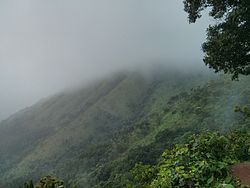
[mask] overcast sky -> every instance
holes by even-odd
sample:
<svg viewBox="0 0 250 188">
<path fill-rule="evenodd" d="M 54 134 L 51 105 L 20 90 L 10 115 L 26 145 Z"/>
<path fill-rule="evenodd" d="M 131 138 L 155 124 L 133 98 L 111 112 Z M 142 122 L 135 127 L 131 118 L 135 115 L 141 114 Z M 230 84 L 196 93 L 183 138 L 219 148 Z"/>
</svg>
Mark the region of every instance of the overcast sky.
<svg viewBox="0 0 250 188">
<path fill-rule="evenodd" d="M 80 82 L 85 83 L 92 79 L 132 65 L 143 65 L 148 62 L 161 61 L 168 63 L 179 62 L 186 66 L 193 62 L 198 62 L 202 65 L 201 43 L 205 40 L 205 30 L 209 21 L 205 18 L 189 26 L 186 14 L 183 10 L 182 0 L 0 0 L 0 121 L 16 111 L 32 104 L 45 96 L 53 94 L 66 87 Z"/>
</svg>

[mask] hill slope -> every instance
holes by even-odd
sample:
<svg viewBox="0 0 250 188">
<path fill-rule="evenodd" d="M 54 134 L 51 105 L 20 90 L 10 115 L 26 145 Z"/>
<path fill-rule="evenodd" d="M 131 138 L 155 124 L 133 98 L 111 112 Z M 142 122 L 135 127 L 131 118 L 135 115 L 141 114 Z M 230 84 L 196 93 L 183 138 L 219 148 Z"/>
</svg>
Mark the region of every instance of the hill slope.
<svg viewBox="0 0 250 188">
<path fill-rule="evenodd" d="M 217 129 L 224 131 L 235 125 L 249 123 L 241 120 L 233 111 L 233 105 L 245 100 L 250 93 L 249 80 L 245 79 L 238 83 L 232 83 L 228 78 L 214 78 L 215 80 L 208 82 L 212 77 L 205 73 L 185 73 L 177 70 L 157 69 L 144 73 L 140 72 L 126 73 L 121 73 L 74 92 L 62 93 L 42 101 L 31 107 L 23 110 L 4 121 L 0 125 L 0 158 L 2 162 L 0 168 L 0 185 L 7 187 L 12 187 L 30 178 L 36 178 L 48 174 L 55 174 L 70 182 L 75 182 L 86 187 L 98 186 L 103 187 L 122 187 L 126 184 L 127 173 L 137 162 L 154 163 L 165 148 L 181 139 L 185 139 L 185 134 L 203 129 Z"/>
</svg>

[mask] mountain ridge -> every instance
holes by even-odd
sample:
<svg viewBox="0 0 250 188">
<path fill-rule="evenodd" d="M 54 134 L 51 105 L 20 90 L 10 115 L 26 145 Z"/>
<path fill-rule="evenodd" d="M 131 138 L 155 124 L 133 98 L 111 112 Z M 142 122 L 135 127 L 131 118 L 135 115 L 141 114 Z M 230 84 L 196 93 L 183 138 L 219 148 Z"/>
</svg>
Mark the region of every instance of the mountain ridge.
<svg viewBox="0 0 250 188">
<path fill-rule="evenodd" d="M 1 161 L 5 161 L 0 167 L 0 183 L 6 187 L 10 187 L 31 177 L 35 179 L 47 173 L 57 175 L 71 182 L 76 182 L 80 185 L 85 185 L 90 187 L 111 178 L 98 179 L 98 173 L 102 173 L 113 165 L 130 158 L 134 161 L 139 160 L 137 154 L 142 148 L 156 156 L 165 145 L 159 146 L 158 151 L 154 154 L 152 149 L 146 148 L 162 139 L 159 133 L 165 135 L 164 131 L 171 132 L 172 127 L 178 128 L 180 136 L 190 129 L 189 125 L 196 125 L 189 117 L 185 118 L 185 111 L 179 109 L 183 104 L 184 108 L 196 93 L 190 89 L 198 87 L 197 92 L 206 93 L 209 88 L 208 83 L 210 79 L 216 79 L 211 82 L 219 97 L 231 89 L 227 78 L 218 78 L 209 73 L 186 73 L 176 70 L 161 69 L 160 71 L 153 71 L 148 74 L 137 72 L 119 74 L 76 91 L 68 93 L 60 93 L 29 108 L 16 115 L 1 123 L 0 130 L 0 152 L 6 154 L 1 156 Z M 118 164 L 110 174 L 115 173 L 115 169 L 120 168 Z M 183 120 L 178 118 L 180 113 L 183 113 Z M 184 122 L 189 123 L 185 129 Z M 231 92 L 235 95 L 236 88 Z M 170 136 L 173 140 L 169 140 L 169 144 L 175 139 Z M 200 96 L 202 101 L 206 96 Z M 219 92 L 221 86 L 224 91 Z M 18 138 L 15 137 L 18 132 Z"/>
</svg>

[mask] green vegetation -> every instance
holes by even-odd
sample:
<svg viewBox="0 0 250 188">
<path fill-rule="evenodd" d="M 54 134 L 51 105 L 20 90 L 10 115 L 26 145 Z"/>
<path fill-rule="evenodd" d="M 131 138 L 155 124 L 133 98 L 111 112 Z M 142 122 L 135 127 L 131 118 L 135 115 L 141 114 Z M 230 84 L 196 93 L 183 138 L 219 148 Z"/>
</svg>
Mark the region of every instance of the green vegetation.
<svg viewBox="0 0 250 188">
<path fill-rule="evenodd" d="M 117 164 L 119 160 L 123 160 L 125 154 L 130 150 L 135 150 L 142 145 L 150 143 L 156 133 L 151 134 L 161 117 L 166 102 L 172 97 L 204 83 L 212 77 L 207 74 L 192 72 L 186 74 L 176 70 L 169 70 L 161 68 L 158 70 L 151 70 L 149 74 L 143 74 L 138 72 L 115 75 L 110 78 L 94 84 L 82 89 L 69 93 L 63 93 L 44 100 L 32 107 L 26 109 L 11 117 L 7 120 L 2 122 L 0 126 L 0 135 L 1 161 L 5 161 L 0 166 L 0 185 L 12 188 L 14 185 L 21 184 L 26 180 L 32 179 L 36 180 L 45 174 L 49 174 L 60 177 L 70 184 L 75 181 L 78 185 L 85 185 L 85 187 L 93 187 L 99 177 L 96 173 L 103 170 L 113 162 Z M 148 134 L 148 139 L 140 139 Z M 144 130 L 147 125 L 150 129 Z"/>
<path fill-rule="evenodd" d="M 40 180 L 35 186 L 32 181 L 27 182 L 29 183 L 23 183 L 25 184 L 21 187 L 19 188 L 65 188 L 64 186 L 64 182 L 60 179 L 56 177 L 49 176 L 45 176 L 45 177 L 40 178 Z M 75 186 L 71 188 L 76 188 Z"/>
<path fill-rule="evenodd" d="M 228 76 L 215 76 L 200 70 L 185 71 L 159 67 L 144 73 L 138 71 L 118 74 L 75 91 L 62 93 L 44 100 L 33 106 L 23 110 L 0 123 L 0 187 L 12 188 L 23 184 L 22 188 L 40 188 L 71 187 L 100 188 L 149 187 L 153 188 L 190 187 L 222 187 L 231 188 L 238 185 L 231 176 L 230 167 L 236 163 L 249 160 L 249 145 L 250 107 L 247 101 L 250 95 L 249 78 L 238 76 L 250 74 L 250 26 L 250 2 L 246 0 L 184 0 L 185 10 L 189 15 L 189 22 L 195 22 L 201 15 L 201 11 L 210 7 L 210 15 L 217 20 L 216 24 L 208 27 L 207 40 L 203 45 L 205 56 L 204 60 L 206 64 L 217 72 L 222 71 L 233 74 L 233 79 L 241 78 L 239 82 L 232 82 Z M 35 186 L 32 181 L 22 184 L 29 179 L 37 180 L 45 174 L 52 174 L 41 179 Z M 60 176 L 65 182 L 53 176 Z"/>
<path fill-rule="evenodd" d="M 210 25 L 207 31 L 207 40 L 202 47 L 205 54 L 204 63 L 217 72 L 222 71 L 233 74 L 233 79 L 237 79 L 239 74 L 246 75 L 250 75 L 250 35 L 248 34 L 250 31 L 250 4 L 249 0 L 184 0 L 185 10 L 188 14 L 189 20 L 191 22 L 196 22 L 197 19 L 201 17 L 201 12 L 205 9 L 209 8 L 210 12 L 209 14 L 216 20 L 216 25 Z"/>
<path fill-rule="evenodd" d="M 194 89 L 189 93 L 182 93 L 169 99 L 164 108 L 164 111 L 156 116 L 150 116 L 151 123 L 144 122 L 133 131 L 137 133 L 136 137 L 139 138 L 142 145 L 133 146 L 123 157 L 118 160 L 109 162 L 99 168 L 96 175 L 97 179 L 96 182 L 100 182 L 97 187 L 126 187 L 130 181 L 131 176 L 128 172 L 137 164 L 141 164 L 153 166 L 157 164 L 161 153 L 166 149 L 177 143 L 180 144 L 186 143 L 189 136 L 195 133 L 198 134 L 206 130 L 213 131 L 218 130 L 223 134 L 232 128 L 240 126 L 249 126 L 249 119 L 244 119 L 240 114 L 236 114 L 233 110 L 234 105 L 241 97 L 243 102 L 250 91 L 244 86 L 243 82 L 239 83 L 234 83 L 230 81 L 230 79 L 221 78 L 220 80 L 212 81 L 205 85 L 206 86 Z M 238 95 L 240 89 L 242 93 Z M 150 171 L 155 169 L 146 169 Z M 158 124 L 152 123 L 154 122 L 158 122 Z M 125 134 L 121 133 L 120 136 Z"/>
<path fill-rule="evenodd" d="M 64 93 L 45 100 L 32 107 L 20 112 L 0 124 L 0 147 L 3 154 L 0 158 L 5 162 L 0 165 L 0 184 L 7 188 L 12 188 L 30 179 L 37 180 L 45 174 L 49 174 L 62 178 L 66 187 L 72 187 L 75 183 L 77 187 L 95 188 L 112 188 L 125 187 L 136 181 L 130 171 L 139 165 L 143 166 L 141 173 L 145 169 L 145 173 L 154 175 L 159 172 L 158 166 L 162 160 L 161 155 L 166 150 L 177 144 L 181 147 L 188 142 L 188 138 L 194 134 L 200 134 L 205 131 L 218 131 L 223 134 L 236 127 L 247 127 L 250 123 L 249 119 L 243 117 L 242 113 L 235 113 L 234 108 L 237 103 L 241 106 L 245 104 L 250 93 L 249 78 L 243 78 L 238 82 L 231 82 L 230 77 L 222 76 L 218 77 L 205 73 L 192 73 L 186 74 L 182 72 L 161 69 L 146 75 L 138 73 L 122 74 L 90 86 L 84 89 L 69 93 Z M 152 182 L 145 180 L 145 186 Z M 150 180 L 157 178 L 153 176 Z"/>
<path fill-rule="evenodd" d="M 250 96 L 248 102 L 248 103 L 245 104 L 241 106 L 236 106 L 235 108 L 235 112 L 239 112 L 243 114 L 246 118 L 250 118 Z"/>
<path fill-rule="evenodd" d="M 160 162 L 154 166 L 138 164 L 131 170 L 133 176 L 133 180 L 128 187 L 136 187 L 140 188 L 145 187 L 160 188 L 183 187 L 199 187 L 203 188 L 218 187 L 233 187 L 237 185 L 237 183 L 232 177 L 230 169 L 230 166 L 238 162 L 250 160 L 250 130 L 235 130 L 223 135 L 216 132 L 205 132 L 199 135 L 193 135 L 186 144 L 177 145 L 163 152 Z"/>
</svg>

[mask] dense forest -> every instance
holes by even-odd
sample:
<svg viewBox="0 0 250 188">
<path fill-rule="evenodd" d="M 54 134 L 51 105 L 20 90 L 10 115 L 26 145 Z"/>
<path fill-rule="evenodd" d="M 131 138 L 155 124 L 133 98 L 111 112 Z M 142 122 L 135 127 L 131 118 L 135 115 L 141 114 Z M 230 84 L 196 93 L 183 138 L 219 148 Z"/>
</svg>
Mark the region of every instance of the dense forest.
<svg viewBox="0 0 250 188">
<path fill-rule="evenodd" d="M 201 46 L 205 54 L 204 63 L 217 72 L 230 73 L 217 75 L 199 70 L 187 70 L 156 66 L 146 71 L 123 72 L 91 84 L 87 87 L 74 91 L 62 93 L 43 100 L 38 103 L 15 114 L 0 124 L 0 160 L 5 162 L 0 164 L 0 187 L 11 188 L 15 187 L 28 188 L 61 188 L 65 187 L 104 188 L 169 188 L 173 187 L 222 188 L 245 187 L 249 180 L 238 179 L 237 174 L 233 169 L 239 164 L 250 165 L 250 89 L 249 80 L 250 41 L 249 37 L 250 5 L 249 0 L 225 0 L 221 1 L 209 0 L 184 0 L 184 9 L 188 14 L 189 21 L 194 22 L 201 17 L 201 12 L 208 8 L 210 16 L 216 20 L 215 25 L 210 25 L 207 31 L 207 41 Z"/>
<path fill-rule="evenodd" d="M 137 72 L 114 76 L 93 86 L 71 93 L 65 93 L 45 100 L 28 109 L 20 112 L 2 123 L 2 130 L 10 135 L 16 127 L 15 122 L 19 122 L 19 126 L 26 127 L 24 132 L 19 131 L 17 141 L 25 145 L 18 151 L 15 144 L 10 143 L 5 149 L 19 154 L 15 157 L 7 156 L 11 163 L 2 164 L 1 170 L 3 174 L 0 181 L 7 187 L 13 187 L 17 185 L 22 185 L 25 181 L 29 182 L 32 176 L 33 182 L 38 182 L 39 178 L 47 175 L 63 178 L 65 186 L 92 187 L 139 187 L 143 185 L 147 187 L 156 187 L 157 183 L 161 182 L 165 166 L 174 161 L 173 166 L 177 159 L 183 164 L 181 155 L 185 155 L 188 162 L 184 168 L 180 165 L 181 176 L 176 176 L 173 182 L 169 181 L 174 188 L 180 180 L 185 188 L 189 182 L 198 184 L 202 187 L 226 182 L 234 185 L 231 178 L 229 182 L 231 165 L 249 157 L 249 137 L 248 130 L 250 120 L 244 114 L 242 110 L 247 102 L 250 94 L 249 77 L 242 78 L 236 82 L 232 82 L 230 76 L 215 76 L 210 73 L 195 72 L 186 74 L 181 71 L 171 71 L 161 68 L 146 75 Z M 30 127 L 27 133 L 27 121 L 41 126 Z M 192 177 L 192 173 L 202 171 L 201 177 Z M 227 145 L 220 156 L 215 155 L 218 150 Z M 201 166 L 194 166 L 193 172 L 189 174 L 186 170 L 191 168 L 196 163 Z M 208 176 L 202 178 L 202 173 L 209 175 L 211 179 L 207 185 Z M 238 140 L 231 140 L 233 134 L 238 136 Z M 177 150 L 181 151 L 167 157 L 166 154 L 173 153 Z M 210 141 L 205 148 L 203 140 Z M 204 156 L 198 156 L 199 153 L 209 152 Z M 6 135 L 1 135 L 2 143 Z M 197 159 L 189 158 L 197 154 Z M 27 138 L 27 134 L 36 136 Z M 215 151 L 211 150 L 215 144 L 220 144 L 214 147 Z M 221 168 L 222 174 L 218 176 L 221 172 L 216 168 Z M 229 156 L 224 161 L 225 154 Z M 213 169 L 206 169 L 209 165 Z M 104 93 L 105 89 L 110 91 Z M 79 109 L 77 112 L 72 109 Z M 211 156 L 208 160 L 206 156 Z"/>
</svg>

